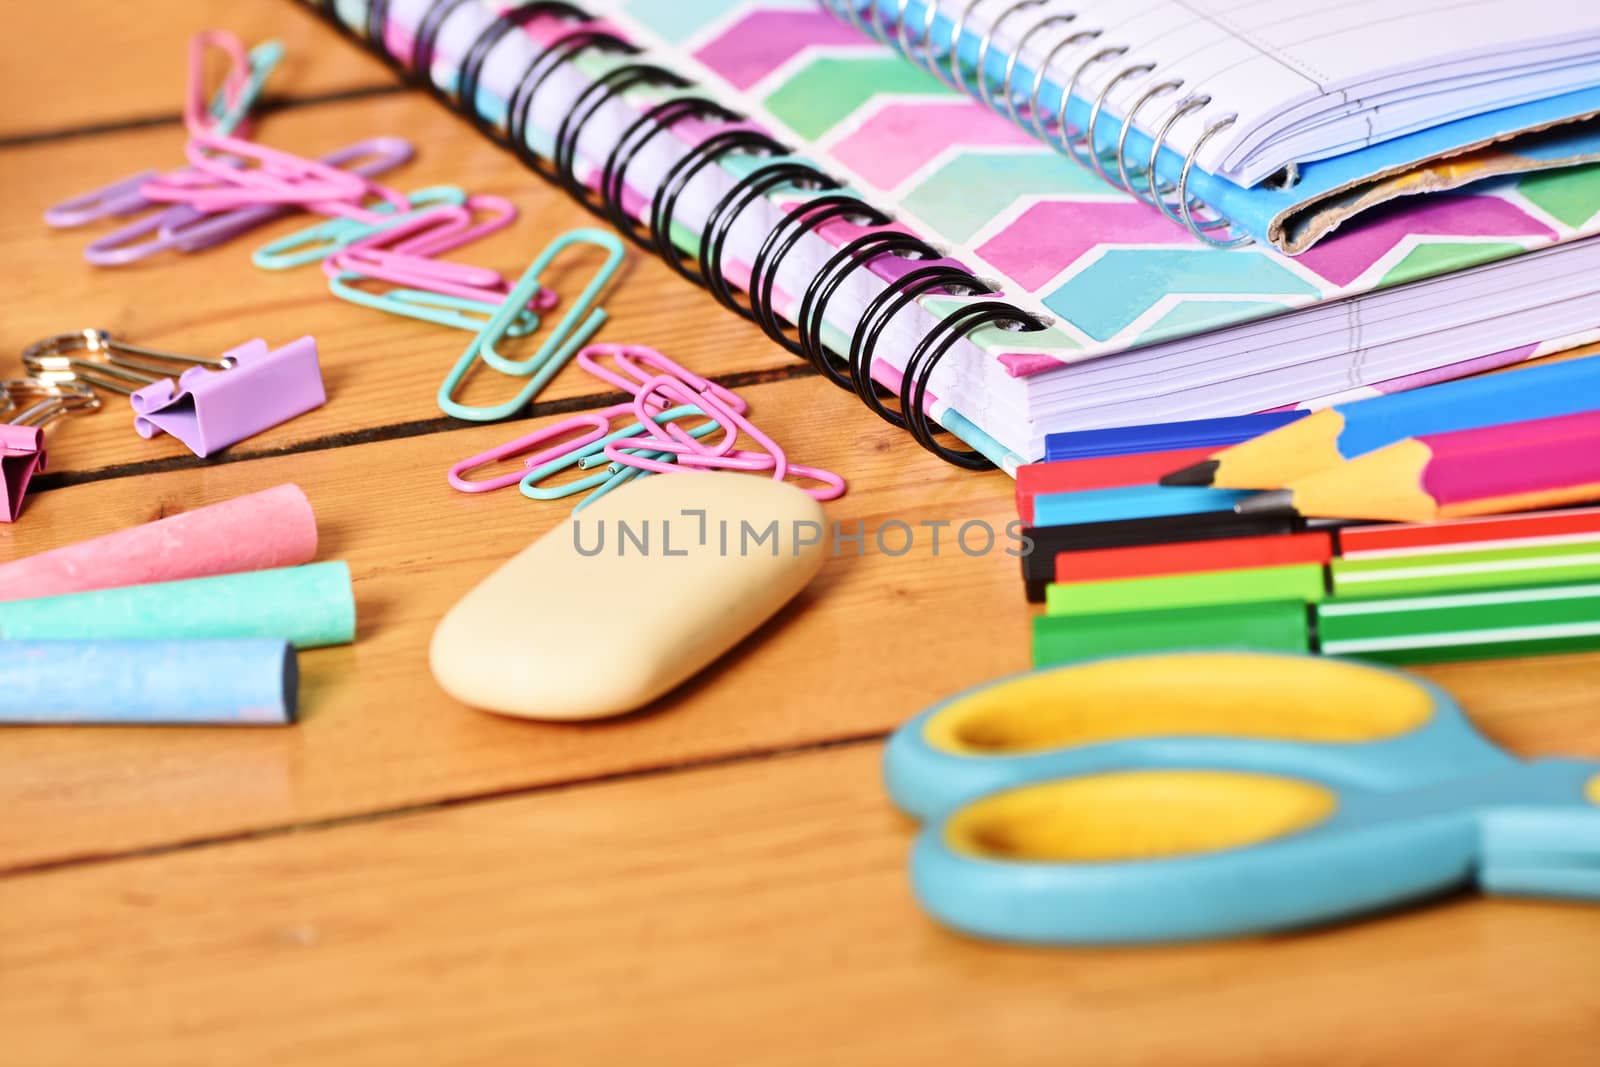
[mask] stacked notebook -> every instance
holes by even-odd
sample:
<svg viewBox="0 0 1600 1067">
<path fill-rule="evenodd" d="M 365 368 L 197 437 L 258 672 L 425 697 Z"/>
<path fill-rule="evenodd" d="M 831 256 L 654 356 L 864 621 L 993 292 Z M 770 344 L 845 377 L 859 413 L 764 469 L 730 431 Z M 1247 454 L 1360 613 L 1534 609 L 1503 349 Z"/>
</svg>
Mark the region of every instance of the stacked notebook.
<svg viewBox="0 0 1600 1067">
<path fill-rule="evenodd" d="M 1046 433 L 1313 405 L 1470 373 L 1600 338 L 1600 185 L 1600 12 L 1591 5 L 1524 0 L 1513 23 L 1471 12 L 1494 4 L 1260 2 L 1099 2 L 1058 9 L 1051 0 L 884 0 L 833 9 L 793 0 L 636 0 L 581 9 L 565 3 L 499 4 L 481 0 L 319 0 L 323 13 L 516 147 L 526 160 L 793 349 L 950 460 L 1008 468 L 1043 456 Z"/>
</svg>

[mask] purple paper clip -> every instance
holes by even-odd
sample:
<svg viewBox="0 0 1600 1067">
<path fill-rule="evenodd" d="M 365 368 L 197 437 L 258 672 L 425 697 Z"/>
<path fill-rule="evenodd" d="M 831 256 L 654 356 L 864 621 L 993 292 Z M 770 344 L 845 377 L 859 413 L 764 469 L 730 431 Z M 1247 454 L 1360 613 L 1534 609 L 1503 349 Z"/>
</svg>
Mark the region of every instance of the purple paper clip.
<svg viewBox="0 0 1600 1067">
<path fill-rule="evenodd" d="M 221 361 L 230 368 L 219 372 L 196 366 L 187 370 L 175 381 L 166 378 L 130 393 L 135 416 L 135 430 L 147 439 L 165 431 L 202 458 L 322 405 L 327 401 L 314 339 L 308 335 L 272 351 L 262 339 L 254 339 L 224 353 Z"/>
<path fill-rule="evenodd" d="M 154 204 L 140 192 L 144 183 L 160 176 L 155 170 L 147 170 L 53 205 L 43 213 L 46 224 L 55 228 L 70 228 L 80 226 L 109 217 L 122 217 L 148 208 Z"/>
<path fill-rule="evenodd" d="M 127 224 L 91 243 L 85 250 L 85 260 L 97 266 L 122 266 L 170 249 L 188 253 L 213 247 L 296 211 L 296 205 L 260 204 L 207 213 L 183 204 L 177 204 Z M 414 154 L 412 146 L 401 138 L 379 137 L 356 142 L 321 157 L 320 162 L 346 168 L 351 173 L 365 178 L 383 174 L 409 161 Z M 105 196 L 112 186 L 50 209 L 66 208 L 97 195 Z M 128 214 L 137 208 L 127 207 L 118 211 L 105 210 L 101 215 Z M 145 206 L 155 206 L 156 202 L 144 198 Z"/>
</svg>

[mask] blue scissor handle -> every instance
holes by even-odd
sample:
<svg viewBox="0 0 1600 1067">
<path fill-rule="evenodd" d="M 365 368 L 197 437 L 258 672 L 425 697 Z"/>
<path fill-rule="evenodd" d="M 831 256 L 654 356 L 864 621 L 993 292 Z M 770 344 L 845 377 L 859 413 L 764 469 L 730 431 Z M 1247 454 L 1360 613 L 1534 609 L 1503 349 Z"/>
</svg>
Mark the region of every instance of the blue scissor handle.
<svg viewBox="0 0 1600 1067">
<path fill-rule="evenodd" d="M 1490 773 L 1517 762 L 1478 734 L 1449 695 L 1425 679 L 1383 667 L 1334 659 L 1274 653 L 1196 651 L 1100 659 L 1011 676 L 956 695 L 917 715 L 893 733 L 885 752 L 885 777 L 892 800 L 904 811 L 921 820 L 931 819 L 985 794 L 1039 780 L 1122 768 L 1203 766 L 1281 773 L 1370 789 L 1409 789 L 1443 778 Z M 1281 716 L 1254 723 L 1255 733 L 1238 729 L 1248 716 L 1230 714 L 1229 689 L 1259 700 L 1269 672 L 1276 679 L 1301 679 L 1268 696 L 1281 704 Z M 1052 700 L 1072 714 L 1086 740 L 1030 744 L 1030 724 L 1048 719 Z M 1341 739 L 1340 715 L 1360 716 L 1379 735 L 1367 740 Z M 1122 681 L 1095 687 L 1091 703 L 1082 683 L 1092 671 L 1122 673 Z M 1154 715 L 1137 703 L 1154 693 L 1167 704 Z M 1411 702 L 1412 707 L 1372 707 L 1385 700 Z M 1370 706 L 1347 708 L 1346 700 Z"/>
<path fill-rule="evenodd" d="M 1372 792 L 1259 773 L 1196 768 L 1113 772 L 1025 786 L 985 798 L 924 829 L 913 852 L 912 874 L 915 893 L 927 911 L 946 925 L 982 937 L 1035 943 L 1072 944 L 1168 941 L 1259 933 L 1341 919 L 1477 883 L 1490 892 L 1600 900 L 1600 763 L 1554 760 L 1514 766 L 1482 777 L 1446 781 L 1410 792 Z M 1148 811 L 1127 802 L 1144 787 Z M 1184 842 L 1184 819 L 1198 839 Z"/>
</svg>

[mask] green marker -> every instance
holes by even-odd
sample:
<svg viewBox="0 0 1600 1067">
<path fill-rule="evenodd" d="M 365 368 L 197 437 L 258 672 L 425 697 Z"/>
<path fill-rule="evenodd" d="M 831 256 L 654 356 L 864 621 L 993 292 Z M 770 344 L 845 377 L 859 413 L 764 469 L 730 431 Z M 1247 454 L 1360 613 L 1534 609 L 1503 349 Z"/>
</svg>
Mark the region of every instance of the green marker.
<svg viewBox="0 0 1600 1067">
<path fill-rule="evenodd" d="M 300 649 L 350 643 L 355 635 L 355 611 L 349 567 L 342 561 L 0 603 L 0 639 L 71 641 L 280 638 Z"/>
<path fill-rule="evenodd" d="M 1600 540 L 1566 544 L 1550 544 L 1465 551 L 1436 551 L 1426 553 L 1334 559 L 1329 566 L 1333 591 L 1340 597 L 1403 595 L 1595 581 L 1600 581 Z"/>
<path fill-rule="evenodd" d="M 1424 663 L 1573 652 L 1600 648 L 1600 582 L 1569 585 L 1325 603 L 1317 609 L 1318 637 L 1323 654 L 1356 656 L 1395 664 Z"/>
<path fill-rule="evenodd" d="M 1035 668 L 1099 656 L 1204 648 L 1315 652 L 1404 664 L 1549 654 L 1600 649 L 1600 581 L 1430 595 L 1330 600 L 1320 604 L 1282 601 L 1175 608 L 1141 612 L 1037 617 L 1034 621 L 1033 650 Z"/>
<path fill-rule="evenodd" d="M 1048 585 L 1046 593 L 1047 612 L 1052 615 L 1091 614 L 1269 601 L 1317 602 L 1326 595 L 1326 572 L 1321 564 L 1307 563 L 1290 565 Z"/>
<path fill-rule="evenodd" d="M 1052 615 L 1093 614 L 1273 600 L 1297 600 L 1308 605 L 1329 599 L 1329 588 L 1336 599 L 1413 595 L 1600 581 L 1600 543 L 1600 539 L 1574 543 L 1530 545 L 1466 551 L 1440 551 L 1335 559 L 1328 564 L 1302 564 L 1053 584 L 1046 588 L 1047 612 Z"/>
<path fill-rule="evenodd" d="M 1204 648 L 1218 648 L 1304 652 L 1307 648 L 1309 627 L 1306 604 L 1298 601 L 1272 601 L 1252 603 L 1213 605 L 1093 615 L 1039 616 L 1033 622 L 1033 664 L 1038 668 L 1090 658 L 1124 654 Z"/>
</svg>

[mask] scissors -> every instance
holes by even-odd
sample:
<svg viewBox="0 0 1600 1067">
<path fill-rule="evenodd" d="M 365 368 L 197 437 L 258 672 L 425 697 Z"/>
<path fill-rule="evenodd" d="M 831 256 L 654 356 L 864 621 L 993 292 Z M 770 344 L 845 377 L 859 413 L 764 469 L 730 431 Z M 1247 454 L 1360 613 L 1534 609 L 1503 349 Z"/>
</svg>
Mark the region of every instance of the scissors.
<svg viewBox="0 0 1600 1067">
<path fill-rule="evenodd" d="M 957 930 L 992 939 L 1051 944 L 1156 942 L 1260 933 L 1347 918 L 1476 883 L 1489 892 L 1600 901 L 1600 760 L 1518 760 L 1479 735 L 1447 693 L 1423 679 L 1391 669 L 1330 658 L 1268 653 L 1192 652 L 1100 659 L 1007 678 L 945 700 L 900 727 L 886 747 L 886 777 L 894 803 L 925 824 L 912 851 L 911 871 L 916 897 L 933 918 Z"/>
</svg>

